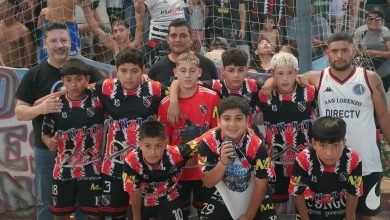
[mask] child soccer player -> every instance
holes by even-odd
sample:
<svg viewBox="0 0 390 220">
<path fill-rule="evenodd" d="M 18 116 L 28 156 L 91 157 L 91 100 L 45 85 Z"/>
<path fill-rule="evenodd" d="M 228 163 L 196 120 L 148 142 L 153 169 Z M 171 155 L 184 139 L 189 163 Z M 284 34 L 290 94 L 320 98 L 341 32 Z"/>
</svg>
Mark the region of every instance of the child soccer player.
<svg viewBox="0 0 390 220">
<path fill-rule="evenodd" d="M 65 64 L 61 70 L 62 80 L 67 93 L 59 98 L 63 104 L 61 112 L 45 115 L 42 127 L 42 140 L 50 150 L 57 150 L 57 155 L 55 161 L 55 166 L 53 172 L 52 197 L 52 210 L 57 219 L 69 219 L 71 213 L 75 211 L 76 200 L 82 211 L 91 216 L 95 216 L 99 214 L 101 181 L 100 174 L 101 160 L 101 146 L 103 133 L 104 113 L 101 102 L 97 97 L 93 95 L 92 90 L 86 87 L 90 78 L 88 68 L 85 63 L 78 59 L 71 59 Z"/>
<path fill-rule="evenodd" d="M 298 72 L 298 60 L 290 53 L 281 52 L 273 56 L 271 60 L 271 74 L 276 86 L 277 94 L 270 97 L 265 96 L 262 90 L 259 93 L 259 109 L 263 114 L 265 133 L 265 138 L 268 151 L 275 166 L 276 179 L 272 179 L 270 185 L 273 190 L 272 199 L 274 203 L 284 203 L 288 201 L 289 197 L 288 189 L 294 162 L 296 155 L 304 149 L 310 146 L 310 138 L 309 133 L 312 123 L 311 119 L 315 111 L 315 88 L 312 86 L 302 87 L 296 84 L 296 80 Z M 279 207 L 276 206 L 277 212 Z"/>
<path fill-rule="evenodd" d="M 319 118 L 313 123 L 312 136 L 312 148 L 307 148 L 298 155 L 295 161 L 290 183 L 289 191 L 294 197 L 295 204 L 299 213 L 298 217 L 303 220 L 312 219 L 321 220 L 329 219 L 340 220 L 344 219 L 349 220 L 355 219 L 355 212 L 359 196 L 363 194 L 362 173 L 362 163 L 356 151 L 345 146 L 346 124 L 343 119 L 328 116 Z"/>
<path fill-rule="evenodd" d="M 124 160 L 128 152 L 138 146 L 139 134 L 139 129 L 144 122 L 150 120 L 156 120 L 158 107 L 165 91 L 159 82 L 151 81 L 141 84 L 142 75 L 144 74 L 144 60 L 143 53 L 133 49 L 128 48 L 119 52 L 116 58 L 116 70 L 117 78 L 113 79 L 108 79 L 96 83 L 95 89 L 109 118 L 105 122 L 108 126 L 107 130 L 102 169 L 103 187 L 101 209 L 101 214 L 107 216 L 113 216 L 117 219 L 124 219 L 128 208 L 128 194 L 123 189 L 122 175 Z"/>
<path fill-rule="evenodd" d="M 123 182 L 125 191 L 129 192 L 131 203 L 133 220 L 150 219 L 161 219 L 172 220 L 183 219 L 183 214 L 181 208 L 182 205 L 178 188 L 178 183 L 181 171 L 186 161 L 196 153 L 198 148 L 195 142 L 178 146 L 171 145 L 167 146 L 167 138 L 164 126 L 161 122 L 154 121 L 150 121 L 144 123 L 140 129 L 140 147 L 130 151 L 125 160 L 123 175 Z"/>
<path fill-rule="evenodd" d="M 183 53 L 176 58 L 176 67 L 173 71 L 179 83 L 180 90 L 178 102 L 180 107 L 180 117 L 179 122 L 175 127 L 168 123 L 167 114 L 168 108 L 170 104 L 170 98 L 165 96 L 160 105 L 158 114 L 161 122 L 166 125 L 165 129 L 171 145 L 176 145 L 182 143 L 186 143 L 191 140 L 187 138 L 189 132 L 196 134 L 195 137 L 208 130 L 217 126 L 217 106 L 220 99 L 216 92 L 198 85 L 198 80 L 202 71 L 199 67 L 199 60 L 193 53 Z M 191 205 L 191 192 L 193 192 L 193 205 L 200 211 L 203 206 L 204 200 L 209 196 L 206 189 L 202 186 L 201 177 L 201 173 L 198 167 L 197 158 L 195 157 L 188 161 L 184 169 L 180 178 L 181 190 L 181 194 L 184 204 L 184 216 L 187 220 L 189 213 L 188 205 Z"/>
<path fill-rule="evenodd" d="M 202 210 L 200 218 L 202 219 L 276 219 L 275 211 L 267 193 L 268 178 L 272 177 L 274 174 L 267 151 L 260 138 L 253 134 L 248 132 L 248 118 L 250 114 L 250 108 L 246 100 L 237 96 L 231 96 L 221 100 L 218 106 L 218 118 L 220 128 L 209 131 L 202 135 L 199 148 L 199 162 L 203 173 L 202 180 L 205 186 L 214 190 L 213 195 L 208 199 L 207 204 Z"/>
<path fill-rule="evenodd" d="M 201 85 L 207 88 L 211 89 L 217 93 L 221 99 L 228 97 L 232 95 L 239 96 L 243 97 L 249 104 L 251 107 L 251 113 L 248 119 L 248 124 L 251 128 L 258 112 L 257 101 L 258 92 L 261 87 L 262 86 L 252 79 L 246 79 L 248 72 L 248 56 L 246 52 L 241 49 L 237 48 L 231 48 L 222 53 L 223 71 L 223 79 L 219 80 L 202 81 Z M 170 96 L 171 100 L 177 100 L 178 95 L 180 88 L 178 84 L 177 80 L 172 82 L 170 90 Z M 177 118 L 178 109 L 171 112 L 176 112 L 176 114 L 168 115 L 171 118 Z M 260 135 L 258 131 L 257 126 L 253 126 L 256 134 Z M 171 120 L 172 124 L 177 124 L 176 120 Z"/>
</svg>

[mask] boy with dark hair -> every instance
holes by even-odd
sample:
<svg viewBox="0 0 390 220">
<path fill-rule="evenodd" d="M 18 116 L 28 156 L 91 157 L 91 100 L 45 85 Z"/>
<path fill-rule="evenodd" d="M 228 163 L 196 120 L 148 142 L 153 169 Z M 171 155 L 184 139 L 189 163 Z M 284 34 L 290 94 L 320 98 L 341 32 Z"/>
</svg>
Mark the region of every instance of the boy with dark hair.
<svg viewBox="0 0 390 220">
<path fill-rule="evenodd" d="M 103 133 L 104 113 L 101 102 L 97 97 L 93 95 L 92 90 L 86 87 L 90 79 L 89 70 L 85 63 L 78 59 L 72 59 L 67 62 L 60 71 L 63 83 L 66 90 L 66 94 L 59 97 L 63 105 L 61 112 L 45 115 L 42 127 L 42 141 L 51 151 L 57 151 L 53 173 L 52 194 L 52 211 L 57 219 L 69 219 L 71 213 L 75 211 L 77 201 L 81 210 L 87 214 L 95 216 L 99 214 L 99 206 L 101 182 L 100 176 L 101 158 L 101 146 Z"/>
<path fill-rule="evenodd" d="M 139 129 L 145 121 L 157 119 L 157 112 L 160 101 L 165 94 L 165 90 L 160 83 L 153 81 L 141 84 L 141 80 L 145 70 L 143 53 L 133 49 L 127 48 L 119 52 L 116 58 L 116 71 L 117 77 L 114 79 L 108 79 L 96 83 L 95 90 L 102 102 L 108 116 L 108 120 L 104 123 L 108 126 L 107 131 L 102 168 L 103 188 L 101 210 L 101 215 L 113 216 L 117 219 L 124 219 L 128 205 L 128 195 L 123 189 L 122 176 L 124 160 L 128 152 L 138 146 L 139 136 Z"/>
<path fill-rule="evenodd" d="M 167 145 L 167 138 L 164 126 L 161 122 L 154 121 L 150 121 L 144 123 L 140 129 L 140 147 L 132 151 L 126 156 L 123 174 L 123 182 L 125 191 L 129 192 L 132 208 L 132 220 L 151 219 L 151 218 L 172 220 L 183 219 L 183 214 L 181 208 L 182 205 L 178 188 L 178 183 L 182 168 L 187 160 L 193 156 L 197 151 L 196 141 L 178 146 Z"/>
<path fill-rule="evenodd" d="M 202 81 L 201 85 L 214 91 L 218 94 L 221 99 L 234 95 L 243 97 L 248 102 L 251 107 L 251 113 L 248 119 L 248 125 L 254 128 L 256 134 L 261 135 L 258 131 L 257 125 L 255 125 L 254 121 L 258 112 L 257 101 L 257 95 L 261 85 L 252 79 L 246 79 L 248 72 L 248 56 L 246 52 L 238 48 L 231 48 L 222 53 L 223 71 L 223 79 L 217 80 Z M 169 112 L 168 119 L 173 124 L 177 124 L 179 112 L 176 106 L 172 106 L 172 111 Z M 178 89 L 180 88 L 176 79 L 172 84 L 170 90 L 170 96 L 171 100 L 177 100 Z M 173 114 L 170 112 L 176 112 Z"/>
<path fill-rule="evenodd" d="M 165 129 L 171 145 L 176 145 L 182 143 L 186 143 L 191 140 L 188 136 L 188 132 L 193 134 L 189 136 L 197 137 L 205 131 L 217 126 L 217 108 L 220 98 L 215 92 L 211 90 L 198 85 L 198 79 L 203 72 L 199 67 L 199 59 L 193 53 L 182 53 L 176 60 L 176 67 L 173 71 L 178 80 L 180 89 L 178 101 L 180 108 L 180 112 L 181 116 L 178 124 L 174 127 L 168 122 L 167 115 L 168 108 L 170 104 L 170 97 L 165 97 L 161 102 L 158 113 L 160 121 L 166 125 Z M 182 187 L 181 192 L 182 199 L 184 203 L 183 209 L 184 213 L 184 219 L 187 219 L 189 214 L 189 207 L 191 204 L 191 194 L 193 191 L 193 200 L 192 204 L 200 211 L 203 207 L 204 201 L 209 195 L 202 185 L 201 178 L 201 174 L 197 162 L 197 158 L 195 157 L 188 161 L 184 169 L 180 178 L 180 183 Z"/>
<path fill-rule="evenodd" d="M 278 211 L 278 204 L 287 202 L 289 198 L 288 188 L 295 158 L 301 151 L 310 146 L 310 130 L 312 122 L 312 117 L 315 117 L 315 90 L 314 86 L 300 87 L 296 82 L 298 71 L 298 59 L 289 53 L 282 52 L 273 56 L 271 60 L 271 70 L 272 78 L 276 85 L 277 94 L 271 97 L 267 97 L 261 90 L 258 94 L 259 108 L 263 115 L 265 132 L 265 141 L 268 151 L 275 166 L 276 179 L 272 179 L 270 185 L 272 189 L 272 201 L 277 204 L 276 209 Z"/>
<path fill-rule="evenodd" d="M 236 96 L 231 96 L 221 100 L 218 106 L 218 118 L 220 128 L 209 131 L 202 136 L 199 148 L 199 164 L 203 172 L 202 180 L 205 186 L 214 190 L 212 196 L 208 199 L 207 204 L 202 210 L 200 218 L 202 219 L 276 219 L 275 211 L 267 193 L 268 178 L 271 178 L 274 174 L 267 151 L 260 138 L 255 135 L 248 130 L 247 121 L 251 111 L 247 101 L 240 97 Z"/>
<path fill-rule="evenodd" d="M 329 116 L 318 118 L 313 124 L 312 141 L 313 147 L 303 150 L 296 158 L 290 184 L 289 191 L 294 197 L 295 204 L 299 213 L 297 217 L 303 220 L 314 219 L 322 220 L 323 219 L 343 219 L 350 220 L 355 219 L 355 212 L 359 196 L 363 194 L 362 173 L 362 162 L 357 153 L 357 152 L 345 146 L 346 124 L 343 119 Z"/>
</svg>

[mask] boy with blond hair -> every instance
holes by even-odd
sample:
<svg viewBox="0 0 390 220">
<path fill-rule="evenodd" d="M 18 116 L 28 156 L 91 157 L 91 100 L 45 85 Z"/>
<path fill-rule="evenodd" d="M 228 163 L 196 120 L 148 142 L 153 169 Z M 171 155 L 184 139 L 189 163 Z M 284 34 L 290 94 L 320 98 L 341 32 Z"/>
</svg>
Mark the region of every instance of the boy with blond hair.
<svg viewBox="0 0 390 220">
<path fill-rule="evenodd" d="M 315 111 L 315 89 L 313 86 L 303 87 L 299 86 L 296 82 L 298 71 L 298 59 L 289 53 L 282 52 L 273 56 L 271 60 L 271 71 L 272 77 L 276 85 L 277 94 L 271 97 L 267 97 L 261 90 L 259 93 L 259 110 L 263 113 L 265 132 L 265 141 L 270 155 L 275 166 L 276 179 L 270 180 L 270 185 L 273 192 L 272 199 L 274 203 L 283 203 L 287 202 L 289 198 L 288 189 L 290 177 L 296 155 L 301 151 L 310 146 L 310 137 L 309 132 L 312 123 L 311 119 Z"/>
<path fill-rule="evenodd" d="M 203 71 L 199 66 L 199 59 L 193 53 L 182 53 L 176 60 L 176 67 L 173 71 L 179 83 L 180 90 L 177 102 L 179 103 L 181 116 L 177 125 L 173 126 L 168 122 L 167 113 L 171 100 L 169 97 L 165 97 L 161 102 L 158 113 L 160 119 L 166 126 L 166 131 L 170 144 L 175 145 L 187 142 L 200 135 L 204 131 L 217 126 L 217 115 L 216 108 L 220 99 L 216 92 L 198 85 L 198 79 Z M 185 208 L 190 205 L 190 197 L 192 190 L 194 193 L 194 199 L 193 204 L 199 211 L 203 206 L 204 198 L 209 194 L 205 193 L 200 180 L 201 174 L 197 164 L 196 156 L 188 161 L 186 166 L 183 171 L 180 181 L 182 188 L 181 194 L 183 199 Z M 188 210 L 184 209 L 184 216 L 188 216 Z"/>
</svg>

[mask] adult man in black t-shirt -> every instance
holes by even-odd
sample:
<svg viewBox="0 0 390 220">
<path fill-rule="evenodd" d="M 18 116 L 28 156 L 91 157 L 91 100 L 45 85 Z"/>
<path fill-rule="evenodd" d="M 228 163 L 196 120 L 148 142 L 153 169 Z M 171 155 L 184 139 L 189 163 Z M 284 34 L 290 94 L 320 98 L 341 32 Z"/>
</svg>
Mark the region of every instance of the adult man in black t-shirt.
<svg viewBox="0 0 390 220">
<path fill-rule="evenodd" d="M 18 120 L 27 121 L 32 120 L 34 132 L 34 142 L 35 174 L 35 178 L 37 201 L 37 219 L 42 219 L 49 220 L 53 218 L 50 208 L 51 206 L 51 199 L 52 173 L 54 166 L 54 160 L 56 153 L 48 150 L 47 146 L 41 141 L 41 131 L 43 119 L 43 115 L 51 113 L 60 112 L 62 107 L 61 99 L 56 98 L 60 95 L 54 92 L 60 91 L 62 87 L 61 76 L 59 72 L 60 68 L 67 62 L 70 44 L 70 35 L 64 22 L 53 21 L 45 24 L 44 46 L 48 54 L 48 59 L 30 70 L 26 74 L 21 82 L 15 95 L 16 99 L 15 115 Z M 101 74 L 91 71 L 91 81 L 96 81 L 104 78 Z"/>
<path fill-rule="evenodd" d="M 175 62 L 177 57 L 181 54 L 185 52 L 190 52 L 191 40 L 191 29 L 188 23 L 183 19 L 178 18 L 171 22 L 168 28 L 168 32 L 167 41 L 170 49 L 170 53 L 166 57 L 162 59 L 151 67 L 148 74 L 151 79 L 160 82 L 166 86 L 170 86 L 171 82 L 175 79 L 173 72 L 173 70 L 176 66 Z M 202 70 L 202 74 L 199 80 L 209 80 L 217 78 L 217 71 L 214 63 L 210 60 L 201 55 L 196 54 L 199 60 L 199 66 Z"/>
</svg>

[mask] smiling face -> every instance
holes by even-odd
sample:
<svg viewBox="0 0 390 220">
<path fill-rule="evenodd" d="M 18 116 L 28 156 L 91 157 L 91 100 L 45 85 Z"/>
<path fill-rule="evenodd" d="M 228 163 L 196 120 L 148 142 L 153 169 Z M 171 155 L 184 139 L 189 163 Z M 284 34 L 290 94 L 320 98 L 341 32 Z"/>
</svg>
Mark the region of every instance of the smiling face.
<svg viewBox="0 0 390 220">
<path fill-rule="evenodd" d="M 90 77 L 89 76 L 81 75 L 67 75 L 63 77 L 62 78 L 62 79 L 64 86 L 66 90 L 67 96 L 70 100 L 79 100 L 85 97 L 85 89 L 90 79 Z"/>
<path fill-rule="evenodd" d="M 334 143 L 326 143 L 319 141 L 315 141 L 313 138 L 312 143 L 312 144 L 317 156 L 325 167 L 330 167 L 335 165 L 340 159 L 345 146 L 345 140 L 341 140 Z"/>
<path fill-rule="evenodd" d="M 146 137 L 140 140 L 140 149 L 142 152 L 143 158 L 148 164 L 153 165 L 157 165 L 160 161 L 162 158 L 167 145 L 167 140 L 163 138 L 159 137 Z"/>
<path fill-rule="evenodd" d="M 70 37 L 68 31 L 63 29 L 53 29 L 55 30 L 51 30 L 46 33 L 46 38 L 44 38 L 44 47 L 46 50 L 48 54 L 48 60 L 57 63 L 65 63 L 68 59 L 69 50 L 70 46 Z"/>
<path fill-rule="evenodd" d="M 383 26 L 384 20 L 384 19 L 380 14 L 376 13 L 374 13 L 370 12 L 366 14 L 366 20 L 367 26 L 369 30 L 374 31 L 378 30 Z"/>
<path fill-rule="evenodd" d="M 142 78 L 142 74 L 144 73 L 144 69 L 139 66 L 139 65 L 131 63 L 125 63 L 117 67 L 117 76 L 120 82 L 122 87 L 127 90 L 131 90 L 135 89 L 140 85 Z"/>
<path fill-rule="evenodd" d="M 232 138 L 233 142 L 236 143 L 238 142 L 247 129 L 247 116 L 238 108 L 234 108 L 236 109 L 229 109 L 223 112 L 220 116 L 218 120 L 219 125 L 221 129 L 222 136 L 227 136 L 231 138 Z"/>
</svg>

